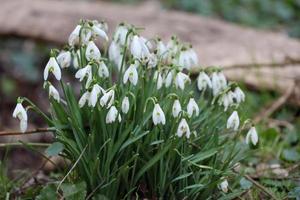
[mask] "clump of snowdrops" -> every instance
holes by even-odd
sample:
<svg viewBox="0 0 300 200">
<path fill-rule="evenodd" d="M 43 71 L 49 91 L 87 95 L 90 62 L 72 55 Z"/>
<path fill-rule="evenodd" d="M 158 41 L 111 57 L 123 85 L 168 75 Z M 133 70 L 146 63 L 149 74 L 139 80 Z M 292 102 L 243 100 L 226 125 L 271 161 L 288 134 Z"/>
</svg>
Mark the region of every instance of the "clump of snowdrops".
<svg viewBox="0 0 300 200">
<path fill-rule="evenodd" d="M 190 44 L 184 43 L 174 36 L 165 44 L 160 38 L 148 39 L 141 36 L 141 29 L 125 23 L 119 25 L 110 39 L 107 35 L 107 24 L 102 22 L 82 20 L 70 35 L 68 43 L 63 50 L 51 50 L 49 61 L 44 70 L 44 88 L 49 93 L 50 115 L 45 114 L 29 99 L 20 97 L 12 116 L 20 119 L 20 130 L 25 133 L 27 126 L 27 112 L 30 108 L 40 114 L 54 132 L 56 142 L 63 146 L 59 155 L 71 161 L 70 169 L 62 181 L 57 186 L 58 193 L 63 181 L 75 184 L 83 181 L 86 188 L 86 196 L 90 197 L 100 195 L 109 199 L 132 198 L 132 197 L 149 198 L 181 199 L 186 197 L 194 199 L 205 199 L 211 197 L 218 197 L 230 193 L 230 183 L 236 176 L 233 169 L 244 154 L 237 142 L 257 144 L 258 137 L 255 129 L 249 121 L 241 122 L 237 111 L 240 103 L 244 101 L 245 95 L 236 83 L 228 82 L 220 69 L 213 67 L 203 68 L 199 66 L 198 57 Z M 63 70 L 75 69 L 75 79 L 81 83 L 80 91 L 76 91 L 71 84 L 64 81 Z M 199 74 L 195 81 L 190 78 L 191 68 L 199 69 Z M 245 141 L 240 140 L 245 135 Z M 103 47 L 100 51 L 99 44 Z"/>
</svg>

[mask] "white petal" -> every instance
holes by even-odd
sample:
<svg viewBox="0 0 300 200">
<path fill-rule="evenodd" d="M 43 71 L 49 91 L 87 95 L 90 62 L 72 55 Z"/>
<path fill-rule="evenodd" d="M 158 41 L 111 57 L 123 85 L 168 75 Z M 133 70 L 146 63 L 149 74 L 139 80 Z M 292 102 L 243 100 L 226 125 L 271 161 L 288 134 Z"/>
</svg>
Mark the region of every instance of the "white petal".
<svg viewBox="0 0 300 200">
<path fill-rule="evenodd" d="M 101 58 L 101 54 L 100 51 L 93 41 L 90 41 L 87 46 L 86 50 L 86 54 L 85 54 L 88 61 L 95 60 L 99 60 Z"/>
<path fill-rule="evenodd" d="M 79 107 L 82 108 L 90 97 L 90 94 L 87 90 L 82 96 L 79 101 Z"/>
<path fill-rule="evenodd" d="M 50 57 L 50 58 L 44 70 L 44 80 L 47 80 L 48 78 L 49 71 L 53 73 L 56 79 L 59 80 L 61 79 L 61 71 L 59 66 L 55 58 L 54 57 Z"/>
<path fill-rule="evenodd" d="M 109 73 L 108 69 L 106 65 L 103 61 L 100 61 L 98 72 L 98 75 L 101 77 L 109 77 Z"/>
<path fill-rule="evenodd" d="M 81 28 L 81 25 L 77 25 L 70 35 L 68 41 L 70 46 L 73 46 L 79 43 L 79 36 Z"/>
<path fill-rule="evenodd" d="M 54 86 L 50 85 L 49 88 L 49 96 L 54 98 L 57 102 L 60 102 L 60 98 L 59 93 Z"/>
<path fill-rule="evenodd" d="M 227 121 L 227 129 L 234 129 L 232 130 L 237 131 L 239 126 L 240 120 L 239 122 L 239 117 L 237 111 L 234 111 L 230 116 Z"/>
<path fill-rule="evenodd" d="M 57 61 L 62 68 L 66 68 L 70 66 L 71 62 L 71 53 L 68 51 L 64 51 L 60 53 L 57 57 Z"/>
<path fill-rule="evenodd" d="M 181 105 L 179 101 L 180 100 L 175 100 L 172 108 L 172 114 L 174 118 L 178 117 L 180 112 L 181 112 L 182 108 L 181 109 Z"/>
<path fill-rule="evenodd" d="M 108 37 L 104 30 L 101 29 L 95 25 L 94 24 L 92 28 L 95 34 L 98 35 L 103 38 L 107 41 L 108 41 Z"/>
<path fill-rule="evenodd" d="M 26 132 L 27 128 L 27 120 L 20 120 L 20 130 L 22 133 Z"/>
<path fill-rule="evenodd" d="M 129 110 L 129 98 L 128 97 L 124 97 L 123 101 L 122 102 L 122 112 L 125 114 L 127 114 Z"/>
</svg>

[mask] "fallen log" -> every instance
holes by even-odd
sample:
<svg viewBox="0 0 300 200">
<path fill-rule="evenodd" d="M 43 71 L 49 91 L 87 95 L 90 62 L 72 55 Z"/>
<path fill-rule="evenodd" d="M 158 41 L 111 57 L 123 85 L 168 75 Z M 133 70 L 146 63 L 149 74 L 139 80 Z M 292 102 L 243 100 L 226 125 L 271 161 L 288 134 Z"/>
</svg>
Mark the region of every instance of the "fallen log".
<svg viewBox="0 0 300 200">
<path fill-rule="evenodd" d="M 276 90 L 282 93 L 291 85 L 295 84 L 295 88 L 292 95 L 295 102 L 300 105 L 300 86 L 299 82 L 300 74 L 300 42 L 294 39 L 289 38 L 283 34 L 256 30 L 226 23 L 221 21 L 176 11 L 164 11 L 156 1 L 149 1 L 145 3 L 134 6 L 115 4 L 104 2 L 44 0 L 2 0 L 0 10 L 0 35 L 13 35 L 32 38 L 56 43 L 63 44 L 79 19 L 83 18 L 103 20 L 107 21 L 110 27 L 114 27 L 118 22 L 125 21 L 147 29 L 143 34 L 148 37 L 159 35 L 166 41 L 172 34 L 176 34 L 183 40 L 192 43 L 199 54 L 201 65 L 206 66 L 217 65 L 229 69 L 225 71 L 229 78 L 233 80 L 243 81 L 257 88 L 263 88 Z M 293 63 L 286 61 L 288 60 L 298 61 Z"/>
</svg>

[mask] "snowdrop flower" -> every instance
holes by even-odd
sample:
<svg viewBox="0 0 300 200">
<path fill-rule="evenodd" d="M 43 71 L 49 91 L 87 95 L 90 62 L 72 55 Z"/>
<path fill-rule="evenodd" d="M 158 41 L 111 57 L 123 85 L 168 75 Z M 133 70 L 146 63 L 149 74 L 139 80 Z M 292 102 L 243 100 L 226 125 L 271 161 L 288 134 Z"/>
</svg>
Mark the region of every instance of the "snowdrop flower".
<svg viewBox="0 0 300 200">
<path fill-rule="evenodd" d="M 166 121 L 165 116 L 163 111 L 159 105 L 160 104 L 155 104 L 152 115 L 152 118 L 154 125 L 162 124 L 165 125 Z"/>
<path fill-rule="evenodd" d="M 92 26 L 92 29 L 94 33 L 96 36 L 100 36 L 101 37 L 107 41 L 108 41 L 108 37 L 104 30 L 100 28 L 100 27 L 95 24 Z"/>
<path fill-rule="evenodd" d="M 178 126 L 178 128 L 176 134 L 178 137 L 182 137 L 184 135 L 188 138 L 190 138 L 191 133 L 190 130 L 189 126 L 186 120 L 184 118 L 182 119 L 181 120 Z"/>
<path fill-rule="evenodd" d="M 176 36 L 172 36 L 168 43 L 167 44 L 168 53 L 172 55 L 172 54 L 176 54 L 177 53 L 179 49 L 177 37 Z"/>
<path fill-rule="evenodd" d="M 125 115 L 126 114 L 128 113 L 130 104 L 129 103 L 129 98 L 128 97 L 124 97 L 124 99 L 122 101 L 122 111 Z"/>
<path fill-rule="evenodd" d="M 70 66 L 71 62 L 71 53 L 68 51 L 62 51 L 62 53 L 61 51 L 57 57 L 57 61 L 61 67 L 62 68 L 66 68 Z"/>
<path fill-rule="evenodd" d="M 82 108 L 88 101 L 89 106 L 91 106 L 89 101 L 91 94 L 89 91 L 86 91 L 82 96 L 79 101 L 79 107 Z"/>
<path fill-rule="evenodd" d="M 132 54 L 134 58 L 139 59 L 141 59 L 147 57 L 149 58 L 150 54 L 149 50 L 143 39 L 142 40 L 140 36 L 134 35 L 132 40 L 130 48 Z"/>
<path fill-rule="evenodd" d="M 27 113 L 25 109 L 22 105 L 21 103 L 17 103 L 17 104 L 13 112 L 13 116 L 14 118 L 18 118 L 20 121 L 20 130 L 23 134 L 27 129 L 27 119 L 28 121 Z"/>
<path fill-rule="evenodd" d="M 80 52 L 78 49 L 77 52 L 73 54 L 73 65 L 75 69 L 78 69 L 79 67 L 80 53 Z"/>
<path fill-rule="evenodd" d="M 105 63 L 103 62 L 105 61 L 100 61 L 99 66 L 98 73 L 99 77 L 109 77 L 109 72 L 107 67 Z"/>
<path fill-rule="evenodd" d="M 154 76 L 154 80 L 157 81 L 157 90 L 159 90 L 163 85 L 163 79 L 161 73 L 160 73 L 157 71 L 155 71 Z"/>
<path fill-rule="evenodd" d="M 166 51 L 167 53 L 167 48 L 163 42 L 159 39 L 157 43 L 157 54 L 163 59 L 165 59 L 167 56 Z"/>
<path fill-rule="evenodd" d="M 191 66 L 195 66 L 198 65 L 198 57 L 195 51 L 191 46 L 188 50 L 189 59 L 190 59 Z"/>
<path fill-rule="evenodd" d="M 60 97 L 59 93 L 55 87 L 51 85 L 49 87 L 49 96 L 52 97 L 54 98 L 52 99 L 54 99 L 58 102 L 60 102 Z"/>
<path fill-rule="evenodd" d="M 87 45 L 90 41 L 93 33 L 92 33 L 91 29 L 87 28 L 83 28 L 82 27 L 81 32 L 80 38 L 82 43 L 83 44 Z"/>
<path fill-rule="evenodd" d="M 47 80 L 48 78 L 48 76 L 49 72 L 53 73 L 53 74 L 57 80 L 60 80 L 61 78 L 61 70 L 55 58 L 54 57 L 50 57 L 50 58 L 44 70 L 44 80 Z"/>
<path fill-rule="evenodd" d="M 113 61 L 116 66 L 117 64 L 119 71 L 121 67 L 122 58 L 121 49 L 119 45 L 120 44 L 118 44 L 114 41 L 112 41 L 109 47 L 108 53 L 109 55 L 109 60 Z"/>
<path fill-rule="evenodd" d="M 94 60 L 99 60 L 101 58 L 101 54 L 100 51 L 93 41 L 90 41 L 87 46 L 85 55 L 87 60 L 89 61 Z"/>
<path fill-rule="evenodd" d="M 148 63 L 148 68 L 155 68 L 156 67 L 158 62 L 157 55 L 153 53 L 151 53 L 149 54 Z"/>
<path fill-rule="evenodd" d="M 75 78 L 79 79 L 80 83 L 86 76 L 87 78 L 86 87 L 87 89 L 92 81 L 92 67 L 89 65 L 87 65 L 87 66 L 83 68 L 78 70 L 75 75 Z"/>
<path fill-rule="evenodd" d="M 232 91 L 231 91 L 227 92 L 228 93 L 222 95 L 222 96 L 219 100 L 219 105 L 223 105 L 224 107 L 224 111 L 227 111 L 228 107 L 231 107 L 229 106 L 233 105 L 234 101 L 233 102 L 234 95 Z"/>
<path fill-rule="evenodd" d="M 249 144 L 249 140 L 251 140 L 252 144 L 255 145 L 257 144 L 258 140 L 258 135 L 255 127 L 253 127 L 255 126 L 251 127 L 247 134 L 246 139 L 246 143 Z"/>
<path fill-rule="evenodd" d="M 128 31 L 127 27 L 123 24 L 120 24 L 117 29 L 116 31 L 113 40 L 114 38 L 114 41 L 122 45 L 125 45 L 126 40 L 126 36 L 128 32 Z"/>
<path fill-rule="evenodd" d="M 136 67 L 136 65 L 135 64 L 131 64 L 127 70 L 125 72 L 123 78 L 123 82 L 125 85 L 128 81 L 128 80 L 134 85 L 136 85 L 138 81 L 138 73 Z"/>
<path fill-rule="evenodd" d="M 238 104 L 244 101 L 245 101 L 245 95 L 243 91 L 238 87 L 236 87 L 233 93 L 234 93 L 234 97 L 236 101 Z"/>
<path fill-rule="evenodd" d="M 213 95 L 216 96 L 224 89 L 225 89 L 227 85 L 227 81 L 223 73 L 219 72 L 214 72 L 212 75 L 212 83 Z"/>
<path fill-rule="evenodd" d="M 229 192 L 228 191 L 228 185 L 229 185 L 227 180 L 226 179 L 220 183 L 219 188 L 225 193 Z"/>
<path fill-rule="evenodd" d="M 185 82 L 189 82 L 191 81 L 188 75 L 185 74 L 181 72 L 178 72 L 175 78 L 175 85 L 178 89 L 178 87 L 182 90 L 184 90 L 185 84 Z"/>
<path fill-rule="evenodd" d="M 200 92 L 201 91 L 206 90 L 207 87 L 212 88 L 212 84 L 210 79 L 206 73 L 204 72 L 200 72 L 197 80 L 197 86 Z"/>
<path fill-rule="evenodd" d="M 107 92 L 103 94 L 103 95 L 100 100 L 100 105 L 103 107 L 107 105 L 107 108 L 110 108 L 114 101 L 114 97 L 115 93 L 114 90 L 111 90 Z"/>
<path fill-rule="evenodd" d="M 176 99 L 174 102 L 172 109 L 172 114 L 174 118 L 178 117 L 180 113 L 182 110 L 181 105 L 179 101 L 179 100 Z"/>
<path fill-rule="evenodd" d="M 165 79 L 165 87 L 167 88 L 171 86 L 173 77 L 173 71 L 169 71 Z"/>
<path fill-rule="evenodd" d="M 228 119 L 227 122 L 227 129 L 231 129 L 235 131 L 237 131 L 240 123 L 239 117 L 237 111 L 234 111 Z"/>
<path fill-rule="evenodd" d="M 99 97 L 101 93 L 104 93 L 104 91 L 102 87 L 97 84 L 95 84 L 92 89 L 91 93 L 90 94 L 89 103 L 92 107 L 96 107 L 95 106 Z"/>
<path fill-rule="evenodd" d="M 118 115 L 118 111 L 115 106 L 111 106 L 106 116 L 106 123 L 109 124 L 115 122 L 116 118 L 117 120 Z M 119 116 L 119 121 L 121 121 L 121 119 Z"/>
<path fill-rule="evenodd" d="M 195 111 L 195 115 L 198 116 L 199 114 L 199 108 L 197 104 L 194 99 L 195 98 L 190 98 L 190 99 L 187 106 L 187 111 L 189 118 L 190 116 L 191 118 Z"/>
<path fill-rule="evenodd" d="M 77 25 L 70 35 L 68 41 L 69 45 L 72 46 L 73 46 L 79 43 L 79 36 L 80 38 L 79 34 L 80 36 L 81 25 Z"/>
</svg>

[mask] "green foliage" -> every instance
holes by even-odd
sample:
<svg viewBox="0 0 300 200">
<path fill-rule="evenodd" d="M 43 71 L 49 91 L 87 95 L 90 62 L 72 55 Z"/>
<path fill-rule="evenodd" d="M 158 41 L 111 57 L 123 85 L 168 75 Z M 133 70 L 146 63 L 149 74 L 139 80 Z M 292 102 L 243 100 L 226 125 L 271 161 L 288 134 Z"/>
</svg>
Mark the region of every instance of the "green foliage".
<svg viewBox="0 0 300 200">
<path fill-rule="evenodd" d="M 299 24 L 300 20 L 300 2 L 297 0 L 163 0 L 163 3 L 168 7 L 197 13 L 209 16 L 219 17 L 226 20 L 252 26 L 264 28 L 271 28 L 276 29 L 283 27 L 287 31 L 290 36 L 295 37 L 300 37 L 300 28 Z"/>
</svg>

